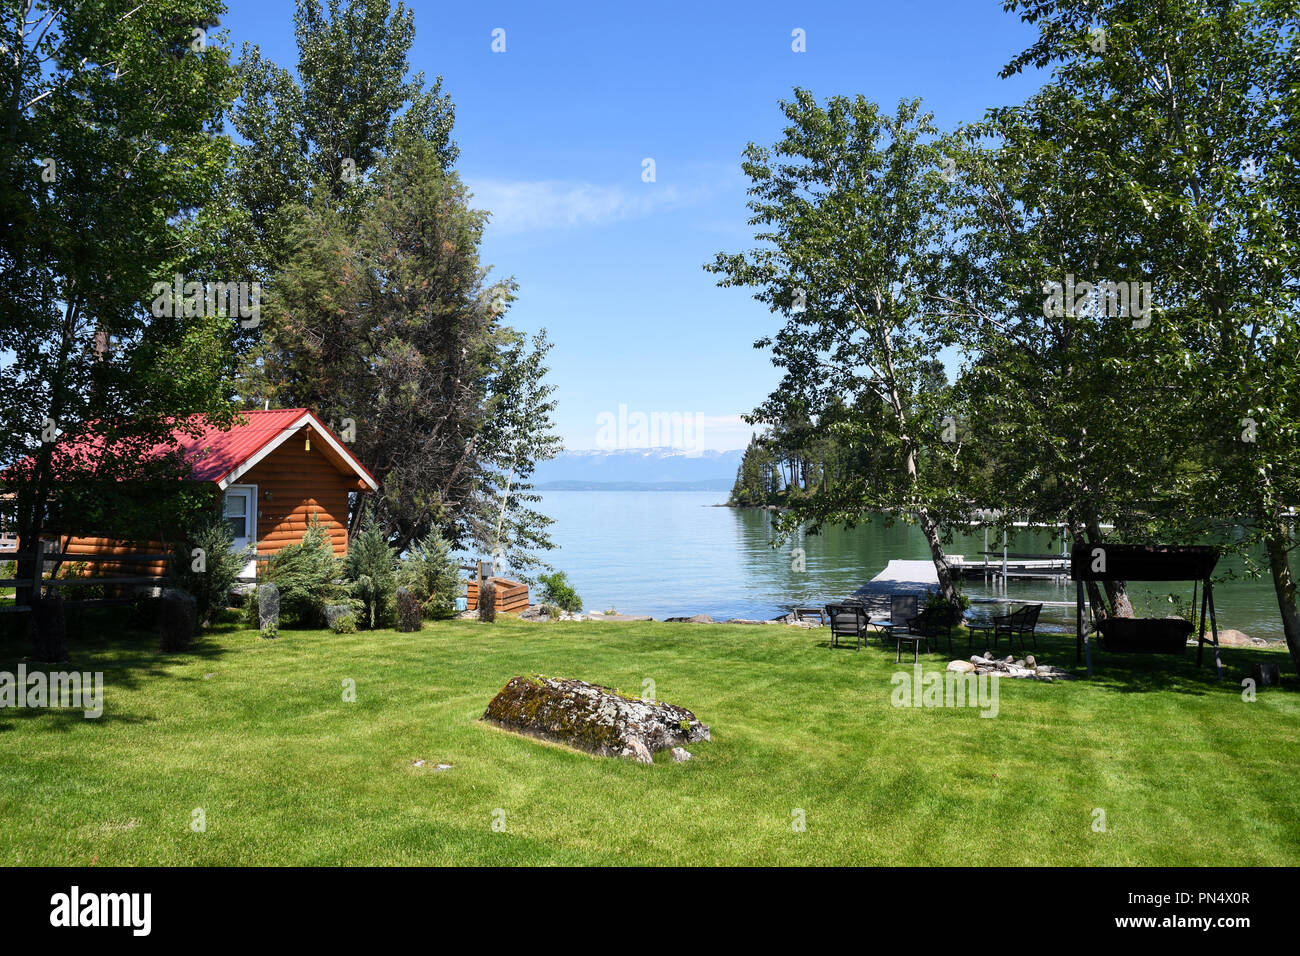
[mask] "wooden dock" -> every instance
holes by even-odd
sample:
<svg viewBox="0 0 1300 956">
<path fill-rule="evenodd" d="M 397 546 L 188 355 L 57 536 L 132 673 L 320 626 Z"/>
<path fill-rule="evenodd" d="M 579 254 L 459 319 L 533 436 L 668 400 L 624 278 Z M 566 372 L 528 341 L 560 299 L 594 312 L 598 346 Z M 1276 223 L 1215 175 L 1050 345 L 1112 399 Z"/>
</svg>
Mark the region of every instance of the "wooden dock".
<svg viewBox="0 0 1300 956">
<path fill-rule="evenodd" d="M 860 604 L 869 609 L 871 613 L 888 615 L 891 594 L 914 594 L 921 598 L 938 587 L 938 578 L 932 560 L 916 560 L 894 559 L 870 581 L 855 590 L 844 603 Z"/>
<path fill-rule="evenodd" d="M 861 604 L 870 609 L 873 614 L 888 614 L 890 595 L 914 593 L 921 598 L 938 588 L 938 575 L 931 560 L 894 559 L 870 581 L 855 590 L 845 602 Z M 1006 579 L 1022 579 L 1063 580 L 1069 577 L 1069 557 L 1017 556 L 1007 553 L 1005 572 L 999 551 L 996 563 L 990 554 L 976 561 L 968 561 L 964 555 L 947 555 L 948 563 L 955 576 L 965 579 L 975 579 L 988 576 Z M 1008 603 L 1004 598 L 975 598 L 976 603 Z M 1069 602 L 1060 602 L 1062 606 L 1074 606 Z"/>
</svg>

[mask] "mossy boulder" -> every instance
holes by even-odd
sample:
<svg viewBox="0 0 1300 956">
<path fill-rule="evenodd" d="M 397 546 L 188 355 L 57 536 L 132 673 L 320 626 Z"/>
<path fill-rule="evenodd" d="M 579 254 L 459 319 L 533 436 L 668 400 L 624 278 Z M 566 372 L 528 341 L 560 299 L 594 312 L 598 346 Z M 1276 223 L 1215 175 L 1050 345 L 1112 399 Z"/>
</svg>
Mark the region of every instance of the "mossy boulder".
<svg viewBox="0 0 1300 956">
<path fill-rule="evenodd" d="M 691 711 L 675 705 L 628 697 L 608 688 L 578 680 L 538 676 L 514 676 L 490 702 L 482 719 L 505 729 L 562 744 L 602 756 L 625 756 L 648 763 L 653 752 L 711 738 L 709 728 L 700 722 Z"/>
</svg>

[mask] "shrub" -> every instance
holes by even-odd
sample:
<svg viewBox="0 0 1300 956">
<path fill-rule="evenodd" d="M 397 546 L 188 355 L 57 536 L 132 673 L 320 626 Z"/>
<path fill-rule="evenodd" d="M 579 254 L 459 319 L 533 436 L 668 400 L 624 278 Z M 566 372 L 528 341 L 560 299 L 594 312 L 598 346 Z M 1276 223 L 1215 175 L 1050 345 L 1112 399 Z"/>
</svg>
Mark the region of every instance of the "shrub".
<svg viewBox="0 0 1300 956">
<path fill-rule="evenodd" d="M 398 625 L 398 630 L 404 632 L 416 632 L 421 629 L 423 622 L 423 614 L 419 603 L 413 594 L 404 587 L 399 587 L 395 593 L 395 597 Z"/>
<path fill-rule="evenodd" d="M 351 592 L 362 604 L 361 619 L 370 630 L 390 623 L 393 616 L 393 597 L 396 586 L 396 556 L 385 535 L 373 519 L 372 513 L 368 513 L 363 529 L 351 543 L 343 567 Z"/>
<path fill-rule="evenodd" d="M 176 548 L 170 568 L 171 585 L 192 595 L 196 602 L 196 612 L 200 626 L 210 626 L 227 606 L 229 594 L 243 569 L 253 557 L 253 547 L 235 550 L 232 534 L 228 524 L 218 513 L 210 512 L 203 515 Z M 202 549 L 201 559 L 193 554 L 196 549 Z"/>
<path fill-rule="evenodd" d="M 329 627 L 335 634 L 342 634 L 355 633 L 358 629 L 358 611 L 350 604 L 329 605 L 325 611 L 326 620 Z"/>
<path fill-rule="evenodd" d="M 568 581 L 564 571 L 557 571 L 550 574 L 539 575 L 539 580 L 543 589 L 543 602 L 553 604 L 561 609 L 570 613 L 579 613 L 582 608 L 582 600 Z"/>
<path fill-rule="evenodd" d="M 402 562 L 397 574 L 398 584 L 408 590 L 420 605 L 423 616 L 432 619 L 445 618 L 454 615 L 456 598 L 462 596 L 458 562 L 450 556 L 450 545 L 436 532 L 432 532 L 413 544 Z"/>
<path fill-rule="evenodd" d="M 495 601 L 496 597 L 496 586 L 492 578 L 483 580 L 479 593 L 479 620 L 491 623 L 495 621 L 496 615 Z"/>
<path fill-rule="evenodd" d="M 314 516 L 300 543 L 288 546 L 277 552 L 266 565 L 265 580 L 275 584 L 279 591 L 281 612 L 303 626 L 321 626 L 324 622 L 324 610 L 327 605 L 337 603 L 348 595 L 346 589 L 338 580 L 341 569 L 325 529 Z"/>
<path fill-rule="evenodd" d="M 252 628 L 259 628 L 259 613 L 257 593 L 256 587 L 246 595 L 244 603 L 241 609 L 241 618 L 245 627 Z"/>
</svg>

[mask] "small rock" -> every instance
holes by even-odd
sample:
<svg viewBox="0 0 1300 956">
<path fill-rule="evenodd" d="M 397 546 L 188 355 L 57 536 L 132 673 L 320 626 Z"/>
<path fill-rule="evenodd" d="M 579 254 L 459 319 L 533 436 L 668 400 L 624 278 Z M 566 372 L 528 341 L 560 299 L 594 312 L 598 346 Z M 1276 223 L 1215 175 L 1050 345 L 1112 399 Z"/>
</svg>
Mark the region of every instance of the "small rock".
<svg viewBox="0 0 1300 956">
<path fill-rule="evenodd" d="M 630 757 L 637 763 L 652 764 L 653 760 L 650 750 L 644 742 L 639 737 L 633 736 L 628 739 L 623 755 Z"/>
<path fill-rule="evenodd" d="M 1255 646 L 1257 641 L 1239 630 L 1227 628 L 1223 628 L 1218 631 L 1220 646 Z M 1212 642 L 1212 633 L 1208 626 L 1206 632 L 1206 643 Z M 1189 639 L 1190 643 L 1196 644 L 1196 635 L 1194 632 Z"/>
<path fill-rule="evenodd" d="M 440 763 L 435 766 L 434 771 L 444 771 L 452 768 L 453 765 L 444 763 Z"/>
<path fill-rule="evenodd" d="M 1025 665 L 1032 669 L 1037 666 L 1036 658 L 1030 654 L 1025 660 Z"/>
<path fill-rule="evenodd" d="M 418 767 L 422 767 L 426 764 L 426 760 L 422 759 L 413 762 L 413 766 Z"/>
<path fill-rule="evenodd" d="M 973 662 L 954 660 L 947 665 L 947 670 L 962 673 L 969 673 L 976 671 L 976 666 Z"/>
<path fill-rule="evenodd" d="M 215 676 L 215 672 L 210 672 L 203 675 L 203 679 L 207 680 Z"/>
<path fill-rule="evenodd" d="M 693 754 L 680 747 L 676 747 L 671 749 L 671 752 L 674 762 L 680 763 L 692 759 Z"/>
<path fill-rule="evenodd" d="M 1015 663 L 1014 655 L 1009 655 L 1003 659 L 1003 663 L 1010 665 Z"/>
</svg>

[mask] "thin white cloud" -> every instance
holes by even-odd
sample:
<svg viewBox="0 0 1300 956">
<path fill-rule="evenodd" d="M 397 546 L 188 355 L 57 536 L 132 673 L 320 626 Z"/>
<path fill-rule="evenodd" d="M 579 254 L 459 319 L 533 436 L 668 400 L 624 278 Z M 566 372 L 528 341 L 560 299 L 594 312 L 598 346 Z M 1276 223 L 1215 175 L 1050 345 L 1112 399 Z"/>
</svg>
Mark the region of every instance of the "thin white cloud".
<svg viewBox="0 0 1300 956">
<path fill-rule="evenodd" d="M 699 448 L 722 450 L 744 449 L 747 445 L 753 433 L 765 431 L 765 426 L 748 425 L 739 415 L 729 415 L 713 416 L 703 415 L 696 419 L 701 433 Z"/>
<path fill-rule="evenodd" d="M 469 181 L 473 207 L 491 212 L 489 228 L 499 233 L 515 233 L 599 225 L 642 217 L 701 198 L 706 192 L 702 189 L 684 190 L 668 184 L 644 183 L 637 187 L 600 185 L 589 183 L 552 180 L 524 181 L 486 179 Z"/>
</svg>

